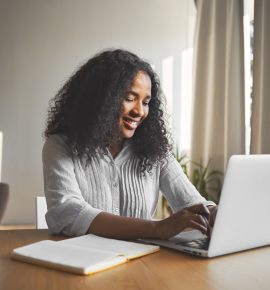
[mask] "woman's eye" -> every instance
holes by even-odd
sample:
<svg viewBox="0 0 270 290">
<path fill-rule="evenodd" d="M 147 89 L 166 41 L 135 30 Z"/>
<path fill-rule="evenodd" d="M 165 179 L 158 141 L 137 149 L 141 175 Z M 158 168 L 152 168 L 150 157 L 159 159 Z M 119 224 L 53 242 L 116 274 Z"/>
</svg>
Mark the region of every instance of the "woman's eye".
<svg viewBox="0 0 270 290">
<path fill-rule="evenodd" d="M 143 103 L 144 106 L 149 106 L 149 104 L 151 100 L 152 99 L 148 99 L 148 97 Z"/>
<path fill-rule="evenodd" d="M 134 100 L 134 98 L 128 97 L 125 99 L 127 102 L 133 102 Z"/>
</svg>

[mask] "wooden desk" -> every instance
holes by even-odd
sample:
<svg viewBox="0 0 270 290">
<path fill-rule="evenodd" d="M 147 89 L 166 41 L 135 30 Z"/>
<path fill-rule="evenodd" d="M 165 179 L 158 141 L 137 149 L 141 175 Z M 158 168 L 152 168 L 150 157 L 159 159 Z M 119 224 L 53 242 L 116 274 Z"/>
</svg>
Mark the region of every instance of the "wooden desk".
<svg viewBox="0 0 270 290">
<path fill-rule="evenodd" d="M 21 224 L 17 225 L 0 225 L 0 230 L 17 230 L 21 229 L 19 230 L 24 229 L 36 229 L 36 226 L 32 224 Z"/>
<path fill-rule="evenodd" d="M 90 276 L 80 276 L 11 260 L 9 256 L 13 248 L 24 245 L 44 239 L 49 239 L 58 240 L 62 237 L 53 237 L 49 235 L 47 230 L 9 230 L 0 232 L 0 289 L 11 290 L 37 289 L 60 290 L 76 289 L 117 290 L 126 289 L 133 290 L 144 289 L 148 290 L 155 289 L 159 290 L 182 289 L 186 290 L 190 289 L 195 290 L 242 290 L 240 289 L 251 290 L 270 289 L 270 247 L 266 247 L 244 252 L 211 259 L 206 259 L 194 257 L 171 250 L 161 249 L 161 251 L 132 261 L 128 263 L 100 273 Z"/>
</svg>

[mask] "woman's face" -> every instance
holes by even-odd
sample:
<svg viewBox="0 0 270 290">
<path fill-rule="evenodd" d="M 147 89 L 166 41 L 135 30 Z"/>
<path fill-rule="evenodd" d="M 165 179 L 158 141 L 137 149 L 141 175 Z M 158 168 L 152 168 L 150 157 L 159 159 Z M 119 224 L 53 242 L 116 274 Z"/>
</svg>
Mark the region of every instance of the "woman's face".
<svg viewBox="0 0 270 290">
<path fill-rule="evenodd" d="M 151 99 L 151 80 L 149 76 L 144 71 L 139 71 L 135 77 L 132 84 L 130 91 L 127 92 L 127 94 L 122 103 L 122 108 L 119 125 L 120 127 L 120 137 L 125 139 L 130 138 L 133 136 L 137 128 L 144 120 L 147 116 L 149 112 L 149 103 Z"/>
</svg>

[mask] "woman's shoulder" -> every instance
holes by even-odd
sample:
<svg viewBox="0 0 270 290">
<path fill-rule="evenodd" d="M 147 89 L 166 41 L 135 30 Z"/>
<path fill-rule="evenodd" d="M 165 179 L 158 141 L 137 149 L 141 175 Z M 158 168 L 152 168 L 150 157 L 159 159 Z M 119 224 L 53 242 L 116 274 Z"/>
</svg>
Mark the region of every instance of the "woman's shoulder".
<svg viewBox="0 0 270 290">
<path fill-rule="evenodd" d="M 170 163 L 174 162 L 176 159 L 174 155 L 171 151 L 167 151 L 163 158 L 162 158 L 160 162 L 161 164 L 161 166 L 165 166 L 169 164 Z"/>
<path fill-rule="evenodd" d="M 44 143 L 42 153 L 43 151 L 43 155 L 45 154 L 55 152 L 53 153 L 60 152 L 70 152 L 70 149 L 67 143 L 67 137 L 63 135 L 58 134 L 54 134 L 52 135 L 51 135 L 46 139 Z"/>
</svg>

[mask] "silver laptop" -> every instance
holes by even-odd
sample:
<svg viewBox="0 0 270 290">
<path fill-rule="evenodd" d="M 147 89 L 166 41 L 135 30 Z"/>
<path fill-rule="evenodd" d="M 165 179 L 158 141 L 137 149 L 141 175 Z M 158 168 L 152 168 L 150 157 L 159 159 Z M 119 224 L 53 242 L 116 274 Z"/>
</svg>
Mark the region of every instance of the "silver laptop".
<svg viewBox="0 0 270 290">
<path fill-rule="evenodd" d="M 214 226 L 211 234 L 211 239 L 204 236 L 197 230 L 182 233 L 167 240 L 155 240 L 149 239 L 144 241 L 177 250 L 204 257 L 213 257 L 267 245 L 270 245 L 270 228 L 269 224 L 270 220 L 270 155 L 234 155 L 229 160 L 216 218 Z"/>
</svg>

